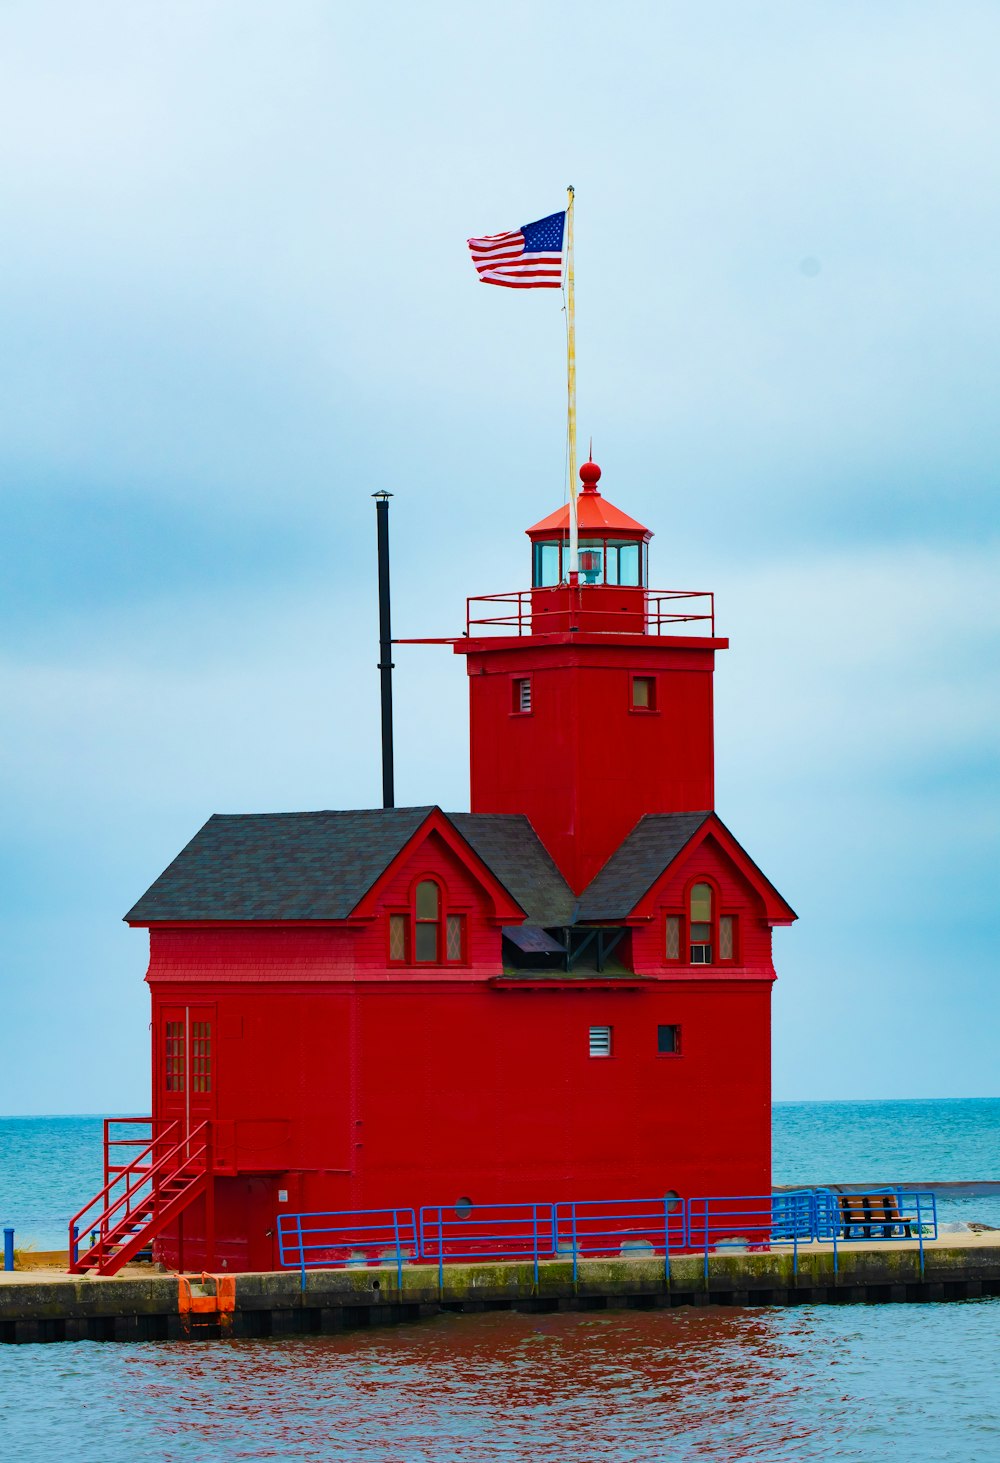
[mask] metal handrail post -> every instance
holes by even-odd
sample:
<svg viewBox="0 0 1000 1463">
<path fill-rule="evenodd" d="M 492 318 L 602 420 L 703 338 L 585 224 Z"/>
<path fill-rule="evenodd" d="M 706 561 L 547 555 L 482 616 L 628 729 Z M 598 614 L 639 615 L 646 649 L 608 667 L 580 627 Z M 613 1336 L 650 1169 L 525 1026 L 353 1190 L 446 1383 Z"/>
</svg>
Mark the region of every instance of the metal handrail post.
<svg viewBox="0 0 1000 1463">
<path fill-rule="evenodd" d="M 306 1270 L 304 1244 L 302 1225 L 302 1217 L 300 1213 L 296 1218 L 301 1277 L 301 1290 L 304 1292 L 306 1288 Z"/>
<path fill-rule="evenodd" d="M 532 1211 L 533 1264 L 534 1280 L 535 1291 L 537 1291 L 539 1283 L 539 1270 L 537 1204 L 532 1204 Z"/>
<path fill-rule="evenodd" d="M 573 1276 L 574 1290 L 578 1285 L 578 1252 L 577 1229 L 576 1201 L 571 1201 L 571 1237 L 573 1268 Z"/>
<path fill-rule="evenodd" d="M 443 1294 L 443 1278 L 444 1256 L 443 1251 L 444 1247 L 442 1207 L 440 1205 L 437 1210 L 438 1218 L 438 1246 L 439 1250 L 438 1267 L 439 1291 Z"/>
<path fill-rule="evenodd" d="M 664 1207 L 664 1227 L 665 1249 L 664 1260 L 665 1280 L 665 1284 L 669 1289 L 670 1279 L 670 1248 L 669 1225 L 669 1202 L 665 1197 L 663 1201 Z"/>
<path fill-rule="evenodd" d="M 393 1217 L 397 1266 L 397 1287 L 401 1292 L 402 1288 L 402 1260 L 400 1246 L 398 1211 L 393 1209 Z"/>
</svg>

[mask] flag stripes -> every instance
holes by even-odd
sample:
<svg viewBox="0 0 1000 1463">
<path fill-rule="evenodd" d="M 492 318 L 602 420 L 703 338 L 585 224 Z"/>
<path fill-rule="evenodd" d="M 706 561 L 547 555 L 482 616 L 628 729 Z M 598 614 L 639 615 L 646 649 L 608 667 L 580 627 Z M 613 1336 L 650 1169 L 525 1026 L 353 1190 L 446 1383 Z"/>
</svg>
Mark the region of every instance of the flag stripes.
<svg viewBox="0 0 1000 1463">
<path fill-rule="evenodd" d="M 525 225 L 521 229 L 467 240 L 473 263 L 482 282 L 512 288 L 558 288 L 562 287 L 564 211 Z"/>
</svg>

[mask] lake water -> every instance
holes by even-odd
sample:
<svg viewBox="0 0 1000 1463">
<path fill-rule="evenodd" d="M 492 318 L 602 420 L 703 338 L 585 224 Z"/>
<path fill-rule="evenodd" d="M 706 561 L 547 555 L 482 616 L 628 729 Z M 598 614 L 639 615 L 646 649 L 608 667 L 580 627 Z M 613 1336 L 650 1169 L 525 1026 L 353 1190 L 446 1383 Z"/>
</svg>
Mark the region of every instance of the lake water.
<svg viewBox="0 0 1000 1463">
<path fill-rule="evenodd" d="M 1000 1458 L 1000 1387 L 997 1380 L 1000 1299 L 957 1303 L 752 1310 L 714 1308 L 592 1314 L 443 1316 L 410 1325 L 323 1338 L 184 1344 L 0 1346 L 0 1457 L 21 1463 L 72 1456 L 86 1463 L 132 1463 L 276 1458 L 350 1463 L 657 1463 L 897 1459 L 912 1463 L 996 1463 Z M 775 1182 L 782 1183 L 977 1180 L 1000 1179 L 1000 1101 L 786 1104 L 775 1108 Z M 64 1241 L 63 1221 L 100 1180 L 100 1122 L 94 1118 L 0 1119 L 0 1216 L 42 1246 Z M 977 1218 L 1000 1225 L 996 1199 L 948 1200 L 942 1217 Z"/>
</svg>

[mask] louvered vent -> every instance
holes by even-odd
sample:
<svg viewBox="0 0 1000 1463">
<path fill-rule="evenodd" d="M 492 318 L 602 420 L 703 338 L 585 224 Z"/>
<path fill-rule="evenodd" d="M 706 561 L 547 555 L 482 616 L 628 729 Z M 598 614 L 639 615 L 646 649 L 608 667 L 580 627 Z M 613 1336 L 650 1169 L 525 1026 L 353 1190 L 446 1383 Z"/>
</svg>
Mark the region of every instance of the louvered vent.
<svg viewBox="0 0 1000 1463">
<path fill-rule="evenodd" d="M 607 1057 L 611 1056 L 612 1038 L 612 1028 L 608 1026 L 598 1026 L 589 1028 L 589 1056 L 594 1057 Z"/>
</svg>

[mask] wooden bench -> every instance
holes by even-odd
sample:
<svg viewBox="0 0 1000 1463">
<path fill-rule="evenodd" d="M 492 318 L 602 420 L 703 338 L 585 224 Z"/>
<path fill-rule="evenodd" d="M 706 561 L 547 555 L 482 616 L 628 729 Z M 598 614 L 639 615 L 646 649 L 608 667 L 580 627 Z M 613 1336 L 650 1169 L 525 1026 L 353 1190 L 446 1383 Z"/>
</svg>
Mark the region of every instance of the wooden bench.
<svg viewBox="0 0 1000 1463">
<path fill-rule="evenodd" d="M 895 1193 L 873 1193 L 869 1194 L 840 1194 L 838 1198 L 841 1222 L 845 1239 L 860 1238 L 871 1238 L 880 1230 L 882 1238 L 890 1238 L 899 1233 L 901 1237 L 912 1238 L 912 1221 L 905 1218 L 900 1214 Z"/>
</svg>

